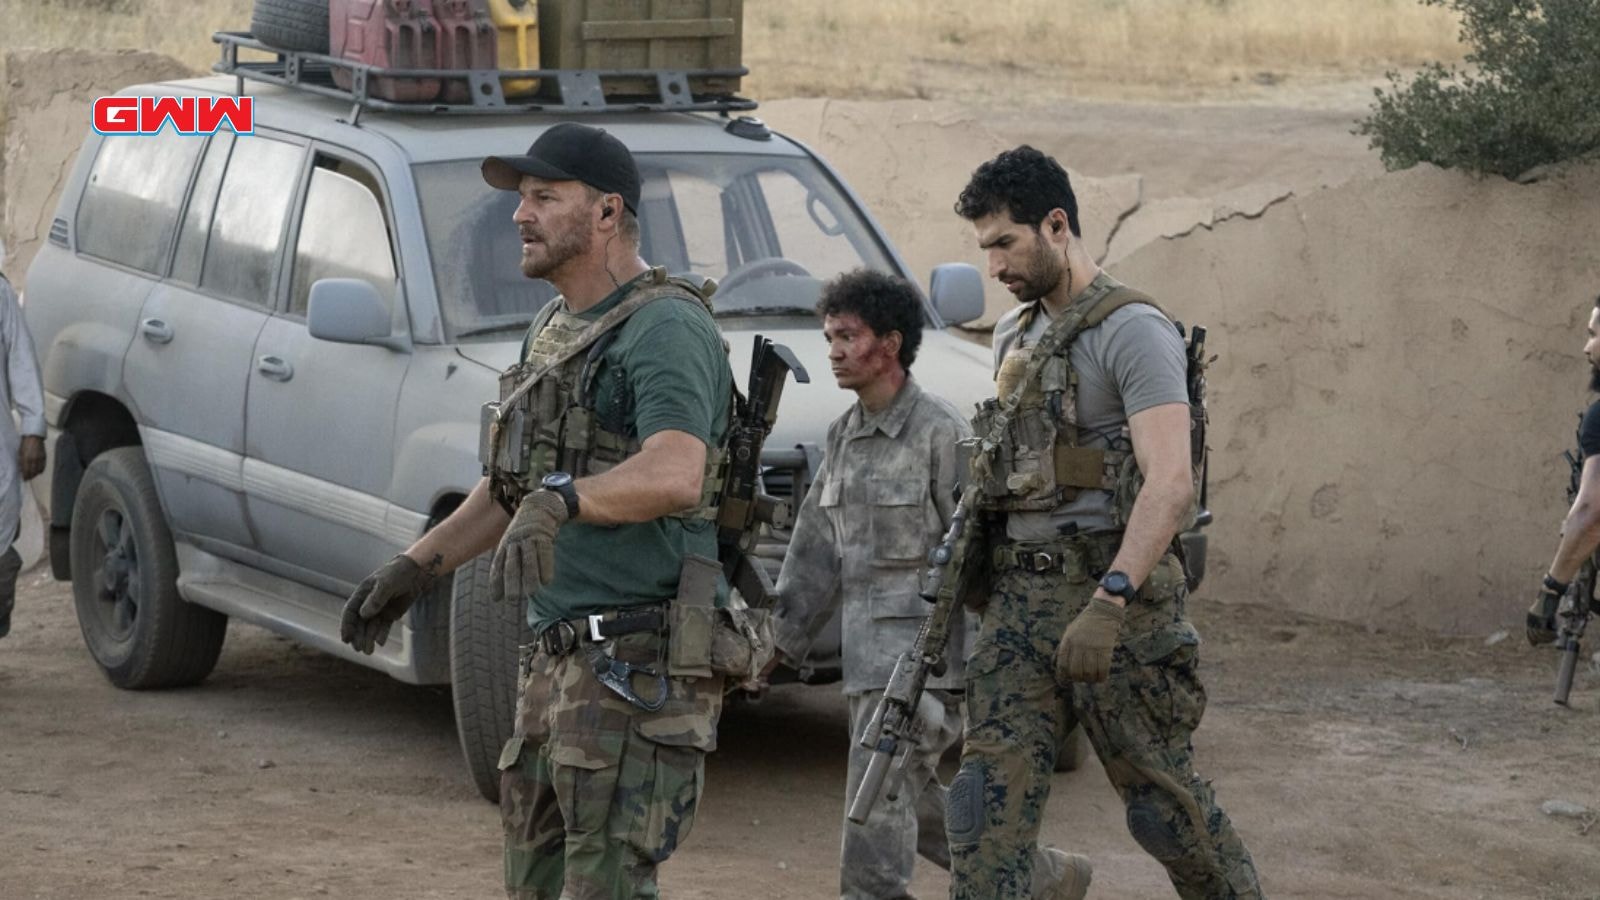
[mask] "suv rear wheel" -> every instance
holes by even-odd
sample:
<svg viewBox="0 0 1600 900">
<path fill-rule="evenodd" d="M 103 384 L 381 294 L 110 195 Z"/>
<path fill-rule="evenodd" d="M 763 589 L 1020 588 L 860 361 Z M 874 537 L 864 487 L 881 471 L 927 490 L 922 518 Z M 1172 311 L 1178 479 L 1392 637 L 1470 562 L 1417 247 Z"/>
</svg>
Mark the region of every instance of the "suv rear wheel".
<svg viewBox="0 0 1600 900">
<path fill-rule="evenodd" d="M 122 447 L 103 452 L 88 465 L 73 506 L 70 535 L 70 559 L 75 608 L 86 646 L 109 680 L 120 689 L 146 689 L 191 685 L 201 681 L 214 669 L 226 635 L 227 616 L 182 600 L 176 587 L 177 567 L 172 539 L 159 503 L 154 480 L 139 447 Z"/>
<path fill-rule="evenodd" d="M 450 655 L 452 694 L 458 733 L 469 773 L 480 793 L 491 802 L 499 802 L 499 760 L 504 743 L 511 737 L 516 713 L 519 646 L 533 640 L 522 603 L 498 599 L 493 593 L 488 576 L 492 557 L 488 553 L 456 569 L 450 625 Z"/>
</svg>

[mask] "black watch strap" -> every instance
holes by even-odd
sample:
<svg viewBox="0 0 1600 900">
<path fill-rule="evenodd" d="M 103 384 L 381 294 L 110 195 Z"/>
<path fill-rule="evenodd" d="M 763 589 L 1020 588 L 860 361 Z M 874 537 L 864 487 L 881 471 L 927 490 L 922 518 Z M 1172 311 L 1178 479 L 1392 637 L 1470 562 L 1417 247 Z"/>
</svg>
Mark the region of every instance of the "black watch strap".
<svg viewBox="0 0 1600 900">
<path fill-rule="evenodd" d="M 1547 573 L 1543 579 L 1543 587 L 1547 590 L 1560 594 L 1565 594 L 1570 587 L 1570 583 L 1564 583 L 1557 580 L 1551 575 Z"/>
<path fill-rule="evenodd" d="M 1132 602 L 1137 597 L 1137 588 L 1132 584 L 1131 580 L 1125 573 L 1118 571 L 1107 572 L 1099 581 L 1099 586 L 1108 593 L 1121 597 L 1128 602 Z"/>
<path fill-rule="evenodd" d="M 555 493 L 562 498 L 566 506 L 569 520 L 574 520 L 578 517 L 579 509 L 579 498 L 574 479 L 565 473 L 553 473 L 544 478 L 541 483 L 542 487 Z"/>
</svg>

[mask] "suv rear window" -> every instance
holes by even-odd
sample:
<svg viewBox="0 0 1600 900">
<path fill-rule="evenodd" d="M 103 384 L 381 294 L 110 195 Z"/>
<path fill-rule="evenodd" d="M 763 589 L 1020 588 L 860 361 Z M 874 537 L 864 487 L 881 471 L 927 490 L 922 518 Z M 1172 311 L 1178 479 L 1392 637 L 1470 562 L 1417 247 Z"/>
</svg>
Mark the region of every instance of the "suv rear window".
<svg viewBox="0 0 1600 900">
<path fill-rule="evenodd" d="M 271 308 L 273 301 L 271 290 L 284 228 L 305 152 L 297 145 L 257 136 L 235 142 L 216 207 L 201 274 L 200 288 L 224 296 Z"/>
<path fill-rule="evenodd" d="M 78 208 L 76 222 L 78 249 L 86 254 L 159 275 L 163 274 L 167 255 L 193 168 L 206 141 L 165 131 L 153 136 L 108 136 L 103 139 Z"/>
<path fill-rule="evenodd" d="M 823 281 L 859 266 L 894 273 L 894 267 L 874 231 L 821 168 L 808 158 L 725 154 L 638 154 L 643 181 L 640 211 L 642 257 L 673 272 L 692 272 L 724 281 L 713 302 L 718 315 L 781 314 L 811 316 Z M 479 159 L 417 165 L 416 179 L 442 311 L 452 339 L 520 332 L 555 291 L 547 282 L 525 278 L 520 271 L 521 243 L 511 218 L 518 202 L 516 193 L 491 189 L 482 179 Z"/>
</svg>

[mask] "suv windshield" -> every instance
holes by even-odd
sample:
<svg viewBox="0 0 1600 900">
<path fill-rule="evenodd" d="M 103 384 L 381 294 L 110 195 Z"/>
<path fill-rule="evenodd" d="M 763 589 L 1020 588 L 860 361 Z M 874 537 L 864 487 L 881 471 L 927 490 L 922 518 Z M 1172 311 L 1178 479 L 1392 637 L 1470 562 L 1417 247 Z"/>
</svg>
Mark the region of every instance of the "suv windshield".
<svg viewBox="0 0 1600 900">
<path fill-rule="evenodd" d="M 643 188 L 639 212 L 642 257 L 673 272 L 715 277 L 721 285 L 713 301 L 718 315 L 811 315 L 823 281 L 859 266 L 894 272 L 884 247 L 832 181 L 810 158 L 719 154 L 639 154 Z M 416 165 L 417 185 L 444 318 L 450 339 L 490 338 L 519 332 L 555 291 L 548 282 L 525 278 L 520 271 L 521 243 L 512 221 L 517 195 L 492 189 L 481 179 L 479 159 Z"/>
</svg>

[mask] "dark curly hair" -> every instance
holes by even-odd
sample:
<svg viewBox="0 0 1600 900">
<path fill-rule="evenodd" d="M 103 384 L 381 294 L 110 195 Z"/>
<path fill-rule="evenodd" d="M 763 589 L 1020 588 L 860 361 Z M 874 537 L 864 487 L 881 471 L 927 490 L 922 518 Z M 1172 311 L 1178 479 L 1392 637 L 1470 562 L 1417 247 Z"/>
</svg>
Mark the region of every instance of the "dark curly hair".
<svg viewBox="0 0 1600 900">
<path fill-rule="evenodd" d="M 904 279 L 868 269 L 858 269 L 838 276 L 825 284 L 815 310 L 819 318 L 831 315 L 855 314 L 880 338 L 898 330 L 902 337 L 898 358 L 903 369 L 910 371 L 922 339 L 923 316 L 920 293 L 914 286 Z"/>
<path fill-rule="evenodd" d="M 1081 238 L 1077 201 L 1067 172 L 1056 160 L 1026 144 L 1004 152 L 977 168 L 955 205 L 956 213 L 970 222 L 1005 210 L 1014 222 L 1030 226 L 1036 230 L 1053 209 L 1060 208 L 1065 212 L 1071 234 Z"/>
</svg>

